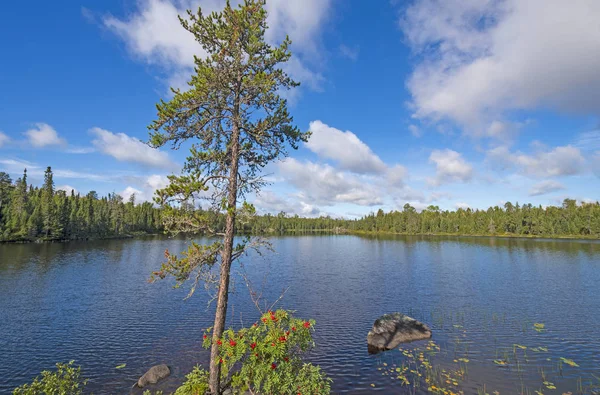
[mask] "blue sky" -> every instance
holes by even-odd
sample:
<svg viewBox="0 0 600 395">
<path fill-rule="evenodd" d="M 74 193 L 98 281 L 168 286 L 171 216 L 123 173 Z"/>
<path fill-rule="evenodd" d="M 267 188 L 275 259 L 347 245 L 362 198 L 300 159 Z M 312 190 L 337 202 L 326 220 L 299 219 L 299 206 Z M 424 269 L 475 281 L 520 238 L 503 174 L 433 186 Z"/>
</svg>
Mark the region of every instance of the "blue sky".
<svg viewBox="0 0 600 395">
<path fill-rule="evenodd" d="M 250 197 L 261 211 L 354 217 L 379 209 L 400 209 L 407 202 L 420 209 L 431 204 L 447 209 L 461 207 L 484 208 L 511 200 L 544 205 L 559 204 L 566 196 L 583 201 L 598 200 L 600 168 L 600 29 L 600 3 L 595 0 L 564 1 L 560 0 L 449 1 L 431 0 L 366 2 L 334 0 L 268 0 L 270 29 L 267 38 L 276 44 L 287 32 L 292 39 L 294 56 L 287 71 L 303 85 L 289 97 L 296 124 L 314 136 L 288 159 L 266 168 L 271 183 L 259 197 Z M 68 0 L 59 2 L 11 2 L 4 5 L 0 25 L 4 58 L 0 66 L 0 169 L 17 178 L 27 166 L 31 181 L 39 185 L 46 165 L 54 168 L 56 187 L 80 191 L 116 192 L 128 197 L 133 191 L 141 201 L 150 199 L 154 190 L 166 183 L 166 175 L 179 170 L 186 152 L 155 151 L 140 143 L 148 138 L 146 126 L 155 118 L 155 103 L 168 95 L 168 85 L 181 86 L 190 72 L 193 54 L 202 55 L 203 51 L 179 25 L 175 16 L 188 8 L 220 9 L 222 0 L 126 0 L 97 2 Z"/>
</svg>

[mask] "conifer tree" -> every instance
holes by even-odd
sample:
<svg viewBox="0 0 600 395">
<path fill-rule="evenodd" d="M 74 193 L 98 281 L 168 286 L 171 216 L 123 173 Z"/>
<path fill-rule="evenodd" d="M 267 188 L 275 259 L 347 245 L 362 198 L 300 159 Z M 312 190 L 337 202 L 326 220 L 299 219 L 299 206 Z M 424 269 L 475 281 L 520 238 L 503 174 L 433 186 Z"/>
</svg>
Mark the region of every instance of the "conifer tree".
<svg viewBox="0 0 600 395">
<path fill-rule="evenodd" d="M 253 207 L 237 202 L 249 192 L 259 190 L 264 183 L 260 175 L 261 169 L 269 163 L 285 155 L 287 146 L 297 148 L 298 143 L 307 139 L 308 135 L 294 126 L 285 101 L 279 93 L 298 85 L 280 67 L 290 59 L 290 41 L 288 37 L 278 46 L 271 46 L 265 39 L 267 13 L 262 0 L 246 0 L 237 8 L 233 8 L 228 1 L 222 12 L 204 15 L 200 8 L 197 13 L 188 12 L 188 19 L 180 18 L 182 26 L 195 37 L 201 48 L 208 54 L 206 58 L 195 57 L 195 71 L 185 91 L 173 90 L 174 98 L 157 104 L 158 118 L 152 123 L 150 144 L 157 148 L 170 143 L 175 150 L 184 142 L 191 141 L 192 145 L 181 176 L 170 176 L 170 186 L 157 192 L 157 200 L 165 209 L 166 226 L 173 231 L 208 231 L 207 217 L 189 207 L 196 207 L 198 195 L 208 196 L 213 209 L 224 211 L 225 221 L 222 241 L 207 247 L 192 244 L 181 260 L 173 254 L 157 274 L 160 278 L 172 273 L 181 281 L 191 277 L 198 279 L 194 272 L 204 270 L 218 262 L 220 266 L 216 310 L 212 338 L 209 385 L 213 394 L 220 394 L 220 376 L 217 340 L 222 336 L 225 324 L 232 261 L 241 255 L 250 244 L 233 245 L 237 222 L 244 212 L 253 213 Z"/>
<path fill-rule="evenodd" d="M 50 238 L 53 232 L 53 225 L 55 224 L 54 189 L 53 173 L 50 166 L 48 166 L 44 175 L 44 184 L 42 188 L 41 206 L 42 214 L 41 212 L 43 227 L 43 232 L 46 238 Z"/>
</svg>

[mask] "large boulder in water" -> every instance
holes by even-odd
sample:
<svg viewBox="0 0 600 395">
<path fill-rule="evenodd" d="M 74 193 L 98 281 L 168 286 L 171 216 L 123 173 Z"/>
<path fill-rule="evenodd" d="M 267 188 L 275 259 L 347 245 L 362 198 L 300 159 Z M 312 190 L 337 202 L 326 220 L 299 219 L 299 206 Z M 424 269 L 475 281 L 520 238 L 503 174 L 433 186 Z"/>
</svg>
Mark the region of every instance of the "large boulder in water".
<svg viewBox="0 0 600 395">
<path fill-rule="evenodd" d="M 136 385 L 141 388 L 149 384 L 155 384 L 160 380 L 165 378 L 169 376 L 171 372 L 169 367 L 165 364 L 162 364 L 151 367 L 142 377 L 140 377 Z"/>
<path fill-rule="evenodd" d="M 367 340 L 369 353 L 375 353 L 396 348 L 399 344 L 419 340 L 431 338 L 432 334 L 428 326 L 412 318 L 400 313 L 393 313 L 381 316 L 374 322 L 372 330 L 368 332 Z"/>
</svg>

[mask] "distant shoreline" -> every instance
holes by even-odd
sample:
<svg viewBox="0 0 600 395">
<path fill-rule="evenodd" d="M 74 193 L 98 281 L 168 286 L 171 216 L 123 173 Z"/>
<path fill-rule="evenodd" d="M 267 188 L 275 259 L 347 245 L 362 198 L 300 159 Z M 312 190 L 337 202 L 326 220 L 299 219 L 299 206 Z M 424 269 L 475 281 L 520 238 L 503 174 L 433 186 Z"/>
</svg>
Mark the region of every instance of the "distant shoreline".
<svg viewBox="0 0 600 395">
<path fill-rule="evenodd" d="M 530 235 L 508 234 L 467 234 L 445 233 L 404 233 L 380 231 L 375 232 L 355 231 L 349 231 L 344 234 L 371 235 L 392 235 L 415 236 L 443 236 L 466 237 L 491 238 L 491 237 L 502 238 L 512 238 L 516 239 L 521 238 L 526 239 L 573 240 L 600 240 L 600 237 L 596 236 L 576 235 Z"/>
<path fill-rule="evenodd" d="M 506 234 L 466 234 L 444 233 L 404 233 L 384 231 L 354 231 L 342 229 L 334 230 L 319 229 L 311 230 L 291 230 L 256 233 L 253 235 L 264 235 L 269 236 L 277 235 L 310 234 L 352 235 L 361 236 L 378 236 L 382 235 L 393 236 L 411 236 L 432 237 L 487 238 L 520 239 L 557 240 L 595 240 L 600 241 L 600 237 L 581 235 L 528 235 Z M 1 240 L 0 244 L 38 244 L 55 243 L 78 242 L 106 240 L 131 239 L 149 236 L 163 236 L 163 233 L 141 233 L 139 234 L 133 234 L 113 236 L 69 239 L 37 240 Z"/>
<path fill-rule="evenodd" d="M 78 242 L 91 241 L 106 240 L 127 239 L 131 239 L 140 237 L 162 235 L 159 233 L 139 233 L 141 234 L 136 234 L 118 235 L 102 237 L 77 238 L 67 239 L 50 239 L 46 240 L 42 239 L 32 240 L 26 239 L 4 240 L 0 240 L 0 244 L 40 244 L 55 243 Z"/>
</svg>

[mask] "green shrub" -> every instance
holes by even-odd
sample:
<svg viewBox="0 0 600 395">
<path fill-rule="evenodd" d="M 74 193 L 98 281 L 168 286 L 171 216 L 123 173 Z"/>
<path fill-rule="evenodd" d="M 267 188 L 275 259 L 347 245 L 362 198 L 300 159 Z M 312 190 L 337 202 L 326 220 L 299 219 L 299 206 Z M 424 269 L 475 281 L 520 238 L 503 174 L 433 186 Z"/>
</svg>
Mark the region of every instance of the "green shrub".
<svg viewBox="0 0 600 395">
<path fill-rule="evenodd" d="M 81 367 L 73 367 L 74 360 L 66 364 L 56 363 L 57 372 L 44 371 L 29 384 L 25 384 L 13 390 L 13 395 L 83 395 L 83 389 L 86 385 L 88 381 L 81 378 Z"/>
<path fill-rule="evenodd" d="M 200 368 L 199 366 L 195 366 L 191 373 L 186 375 L 186 379 L 184 383 L 176 390 L 175 395 L 204 395 L 209 389 L 208 381 L 209 375 L 207 371 Z"/>
</svg>

